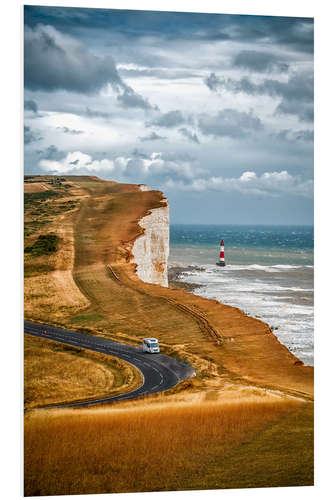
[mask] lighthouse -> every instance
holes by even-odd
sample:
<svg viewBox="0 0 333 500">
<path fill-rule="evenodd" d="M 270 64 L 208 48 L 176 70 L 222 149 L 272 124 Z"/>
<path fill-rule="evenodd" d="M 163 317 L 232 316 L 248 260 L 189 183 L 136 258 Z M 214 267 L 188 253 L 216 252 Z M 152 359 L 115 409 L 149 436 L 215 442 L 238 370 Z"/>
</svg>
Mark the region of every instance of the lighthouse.
<svg viewBox="0 0 333 500">
<path fill-rule="evenodd" d="M 225 266 L 224 251 L 224 242 L 225 241 L 221 240 L 220 245 L 220 255 L 219 262 L 216 263 L 216 265 L 223 267 Z"/>
</svg>

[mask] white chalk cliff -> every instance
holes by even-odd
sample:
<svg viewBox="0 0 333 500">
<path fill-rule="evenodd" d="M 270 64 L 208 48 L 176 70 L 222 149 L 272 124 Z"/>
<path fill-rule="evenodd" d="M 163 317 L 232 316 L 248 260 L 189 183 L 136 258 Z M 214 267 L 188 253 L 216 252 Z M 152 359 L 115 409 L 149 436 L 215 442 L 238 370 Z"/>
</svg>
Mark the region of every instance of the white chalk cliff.
<svg viewBox="0 0 333 500">
<path fill-rule="evenodd" d="M 157 284 L 168 287 L 167 265 L 169 253 L 169 207 L 167 199 L 163 199 L 165 206 L 152 209 L 149 214 L 144 217 L 139 221 L 139 225 L 143 228 L 144 233 L 137 238 L 134 243 L 132 249 L 133 259 L 131 260 L 137 264 L 136 272 L 139 278 L 143 281 L 148 283 Z"/>
</svg>

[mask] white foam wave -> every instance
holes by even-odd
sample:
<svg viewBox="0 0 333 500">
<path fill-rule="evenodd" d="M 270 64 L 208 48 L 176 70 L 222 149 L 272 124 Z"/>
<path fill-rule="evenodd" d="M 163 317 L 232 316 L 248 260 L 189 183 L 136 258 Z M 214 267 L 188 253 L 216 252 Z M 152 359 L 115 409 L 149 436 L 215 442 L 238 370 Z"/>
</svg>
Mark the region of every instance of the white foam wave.
<svg viewBox="0 0 333 500">
<path fill-rule="evenodd" d="M 239 308 L 249 315 L 256 317 L 269 324 L 280 341 L 284 344 L 306 364 L 313 364 L 313 311 L 312 286 L 313 274 L 306 268 L 314 266 L 279 265 L 269 266 L 254 265 L 233 265 L 220 269 L 213 265 L 205 265 L 198 269 L 192 269 L 184 272 L 181 278 L 182 281 L 200 285 L 193 293 Z M 294 270 L 305 270 L 295 274 Z M 243 273 L 244 270 L 253 272 L 249 273 Z M 265 270 L 268 274 L 261 272 Z"/>
</svg>

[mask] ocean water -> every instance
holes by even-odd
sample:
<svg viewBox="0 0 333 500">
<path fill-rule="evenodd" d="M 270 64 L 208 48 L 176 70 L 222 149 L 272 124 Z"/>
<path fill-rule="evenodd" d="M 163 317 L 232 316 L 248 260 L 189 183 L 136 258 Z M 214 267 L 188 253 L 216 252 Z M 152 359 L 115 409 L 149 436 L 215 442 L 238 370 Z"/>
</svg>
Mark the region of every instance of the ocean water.
<svg viewBox="0 0 333 500">
<path fill-rule="evenodd" d="M 313 365 L 314 288 L 313 247 L 313 226 L 264 226 L 170 225 L 170 248 L 169 267 L 180 266 L 185 268 L 179 279 L 199 286 L 192 292 L 239 308 L 251 316 L 256 317 L 269 324 L 279 341 L 307 365 Z M 224 239 L 226 267 L 222 268 L 215 265 L 219 257 L 219 242 Z"/>
</svg>

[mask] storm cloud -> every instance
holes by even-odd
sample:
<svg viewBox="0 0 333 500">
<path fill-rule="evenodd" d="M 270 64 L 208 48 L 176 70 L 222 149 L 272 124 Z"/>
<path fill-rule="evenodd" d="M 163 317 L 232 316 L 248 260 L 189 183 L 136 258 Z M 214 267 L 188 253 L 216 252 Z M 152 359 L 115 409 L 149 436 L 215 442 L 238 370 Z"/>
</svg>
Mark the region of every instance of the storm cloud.
<svg viewBox="0 0 333 500">
<path fill-rule="evenodd" d="M 285 62 L 281 60 L 275 55 L 271 53 L 260 52 L 252 50 L 243 50 L 236 55 L 233 62 L 234 66 L 247 69 L 251 71 L 258 72 L 267 72 L 275 70 L 283 72 L 289 70 L 289 65 Z"/>
<path fill-rule="evenodd" d="M 40 140 L 42 139 L 42 137 L 39 132 L 33 130 L 28 126 L 24 125 L 24 144 L 26 144 L 27 145 Z"/>
<path fill-rule="evenodd" d="M 26 88 L 34 90 L 44 90 L 49 91 L 60 89 L 82 93 L 93 93 L 99 91 L 108 84 L 112 85 L 117 91 L 128 88 L 119 75 L 112 57 L 99 57 L 91 53 L 80 42 L 48 25 L 38 25 L 34 28 L 25 27 L 24 48 L 25 54 L 24 75 Z"/>
<path fill-rule="evenodd" d="M 35 113 L 39 112 L 38 111 L 38 107 L 35 101 L 31 100 L 25 100 L 24 103 L 24 109 L 26 110 L 33 111 Z"/>
<path fill-rule="evenodd" d="M 140 108 L 146 110 L 151 110 L 153 109 L 158 110 L 158 106 L 152 106 L 147 99 L 138 94 L 130 88 L 126 88 L 122 94 L 117 96 L 117 100 L 123 108 Z"/>
</svg>

